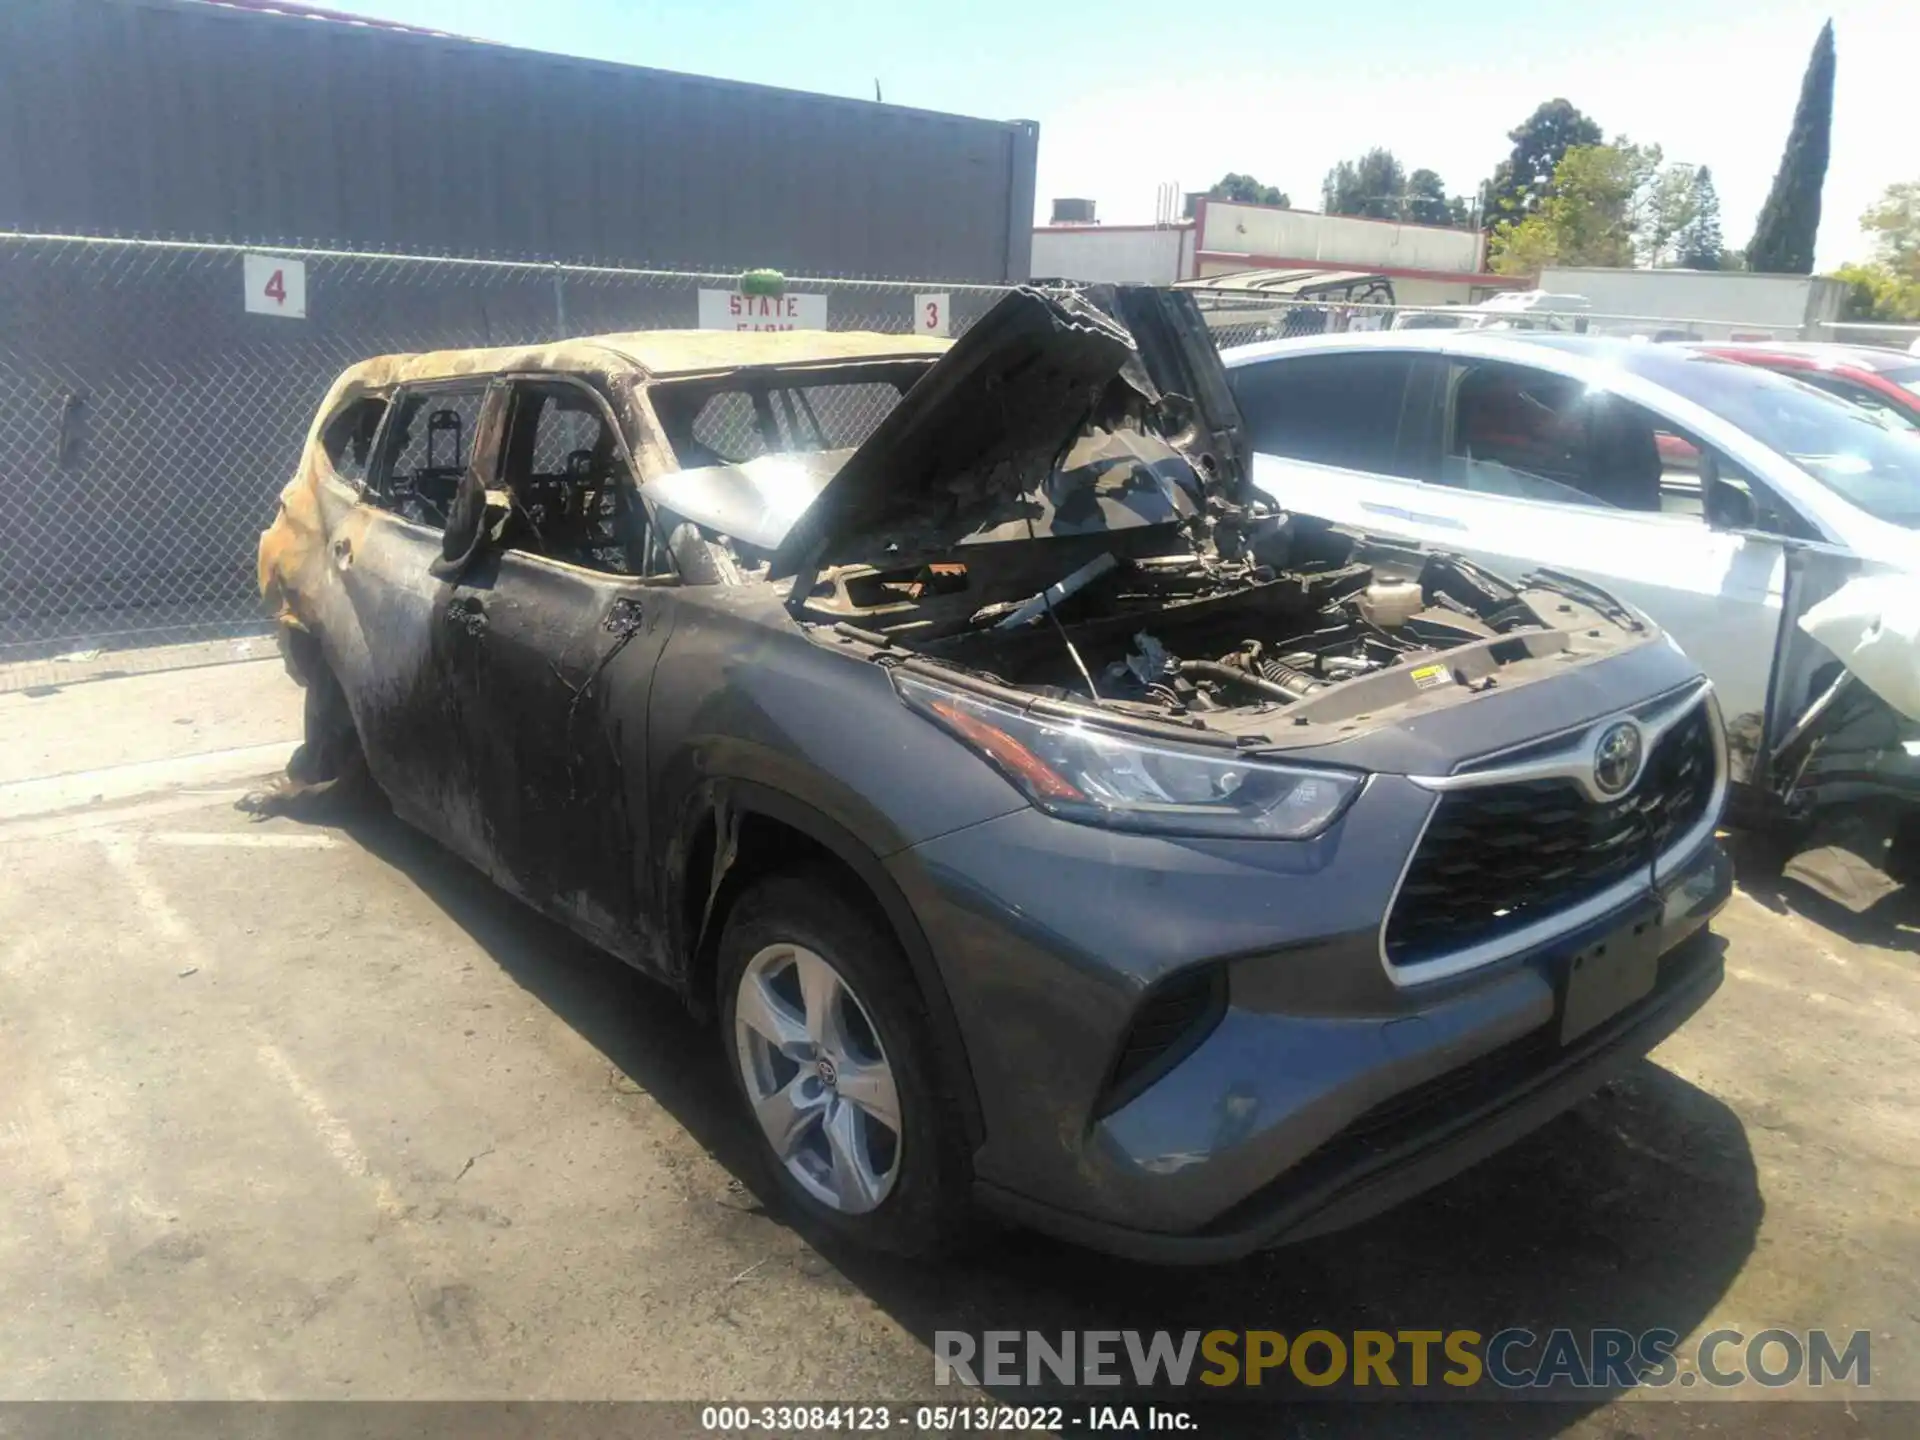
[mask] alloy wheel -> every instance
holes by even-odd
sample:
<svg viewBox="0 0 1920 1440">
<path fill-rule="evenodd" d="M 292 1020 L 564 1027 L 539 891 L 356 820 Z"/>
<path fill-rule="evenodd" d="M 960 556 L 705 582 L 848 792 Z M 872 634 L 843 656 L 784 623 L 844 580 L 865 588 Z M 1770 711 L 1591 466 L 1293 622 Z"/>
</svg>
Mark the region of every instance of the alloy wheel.
<svg viewBox="0 0 1920 1440">
<path fill-rule="evenodd" d="M 899 1177 L 902 1127 L 898 1086 L 875 1027 L 846 978 L 818 953 L 793 943 L 763 947 L 743 967 L 734 999 L 735 1055 L 754 1116 L 779 1162 L 810 1196 L 829 1208 L 851 1215 L 872 1211 L 886 1199 Z"/>
</svg>

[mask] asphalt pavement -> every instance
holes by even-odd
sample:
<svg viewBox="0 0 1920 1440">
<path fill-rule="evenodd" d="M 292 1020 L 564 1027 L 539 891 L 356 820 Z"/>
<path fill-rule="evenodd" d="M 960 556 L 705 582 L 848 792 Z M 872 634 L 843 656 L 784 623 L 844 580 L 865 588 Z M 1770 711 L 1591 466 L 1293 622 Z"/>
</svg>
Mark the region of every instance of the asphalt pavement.
<svg viewBox="0 0 1920 1440">
<path fill-rule="evenodd" d="M 1707 1009 L 1622 1082 L 1476 1170 L 1356 1230 L 1221 1268 L 1175 1272 L 1121 1263 L 1020 1233 L 993 1234 L 958 1265 L 917 1267 L 822 1251 L 755 1196 L 716 1041 L 664 992 L 525 909 L 385 814 L 321 824 L 246 816 L 232 802 L 282 762 L 298 733 L 299 695 L 271 661 L 0 693 L 0 1379 L 0 1399 L 952 1399 L 933 1382 L 935 1330 L 1553 1328 L 1870 1330 L 1876 1394 L 1920 1400 L 1920 979 L 1920 925 L 1899 912 L 1860 922 L 1820 910 L 1752 865 L 1719 924 L 1729 979 Z M 1686 1405 L 1596 1396 L 1590 1405 L 1347 1410 L 1237 1406 L 1219 1428 L 1288 1434 L 1913 1434 L 1912 1414 L 1868 1404 Z"/>
</svg>

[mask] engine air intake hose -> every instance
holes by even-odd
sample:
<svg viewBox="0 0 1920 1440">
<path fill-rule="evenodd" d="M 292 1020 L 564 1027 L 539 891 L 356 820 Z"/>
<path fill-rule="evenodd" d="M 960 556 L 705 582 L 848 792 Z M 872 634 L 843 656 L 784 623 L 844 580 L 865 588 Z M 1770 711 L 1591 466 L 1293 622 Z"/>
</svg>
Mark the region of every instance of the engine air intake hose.
<svg viewBox="0 0 1920 1440">
<path fill-rule="evenodd" d="M 1294 698 L 1304 698 L 1327 687 L 1327 683 L 1279 660 L 1267 659 L 1258 662 L 1259 671 L 1268 681 L 1280 687 Z"/>
</svg>

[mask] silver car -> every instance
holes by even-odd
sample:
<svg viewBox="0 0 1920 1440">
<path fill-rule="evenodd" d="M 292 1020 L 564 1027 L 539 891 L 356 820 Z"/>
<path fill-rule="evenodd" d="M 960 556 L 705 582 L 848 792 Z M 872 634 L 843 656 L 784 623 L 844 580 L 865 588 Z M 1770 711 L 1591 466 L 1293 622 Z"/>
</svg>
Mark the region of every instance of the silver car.
<svg viewBox="0 0 1920 1440">
<path fill-rule="evenodd" d="M 1712 677 L 1735 736 L 1735 778 L 1764 815 L 1802 825 L 1833 805 L 1894 801 L 1866 848 L 1884 851 L 1920 789 L 1920 761 L 1907 749 L 1920 720 L 1834 684 L 1851 675 L 1832 650 L 1813 645 L 1794 621 L 1864 572 L 1920 573 L 1920 438 L 1796 380 L 1688 347 L 1569 335 L 1404 331 L 1326 336 L 1240 347 L 1222 354 L 1256 453 L 1255 483 L 1289 510 L 1426 543 L 1509 574 L 1545 568 L 1596 583 L 1655 619 Z"/>
</svg>

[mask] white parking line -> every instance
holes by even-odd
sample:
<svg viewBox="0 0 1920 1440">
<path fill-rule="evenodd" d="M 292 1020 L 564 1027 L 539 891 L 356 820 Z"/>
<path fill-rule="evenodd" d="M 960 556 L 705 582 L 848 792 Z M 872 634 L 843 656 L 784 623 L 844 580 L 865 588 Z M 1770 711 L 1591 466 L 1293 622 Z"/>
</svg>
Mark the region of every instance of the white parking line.
<svg viewBox="0 0 1920 1440">
<path fill-rule="evenodd" d="M 340 1168 L 351 1176 L 371 1182 L 376 1208 L 386 1217 L 396 1219 L 405 1216 L 407 1208 L 389 1180 L 378 1172 L 356 1142 L 348 1126 L 330 1110 L 321 1096 L 307 1084 L 281 1050 L 270 1041 L 262 1039 L 256 1048 L 261 1061 L 294 1096 L 306 1112 L 316 1134 Z"/>
<path fill-rule="evenodd" d="M 147 801 L 80 812 L 13 821 L 0 820 L 0 843 L 64 837 L 95 838 L 101 833 L 148 819 L 231 805 L 248 792 L 240 787 L 208 790 L 189 790 Z"/>
<path fill-rule="evenodd" d="M 160 886 L 140 862 L 130 838 L 119 835 L 101 836 L 102 849 L 118 871 L 154 929 L 180 952 L 172 959 L 185 961 L 202 970 L 210 969 L 210 956 L 199 944 Z"/>
<path fill-rule="evenodd" d="M 248 831 L 230 832 L 162 831 L 142 834 L 135 837 L 144 843 L 183 847 L 234 848 L 328 849 L 336 847 L 338 842 L 332 835 L 321 833 L 291 833 Z"/>
<path fill-rule="evenodd" d="M 320 1142 L 345 1173 L 371 1183 L 375 1206 L 384 1217 L 399 1219 L 408 1211 L 391 1182 L 376 1170 L 354 1139 L 345 1122 L 335 1115 L 272 1040 L 255 1032 L 256 1053 L 263 1064 L 300 1104 Z M 141 863 L 131 836 L 110 834 L 98 837 L 105 854 L 120 873 L 154 931 L 177 949 L 176 959 L 185 959 L 200 970 L 211 969 L 211 951 L 199 942 L 159 884 Z"/>
<path fill-rule="evenodd" d="M 227 784 L 249 778 L 266 776 L 284 768 L 296 744 L 285 741 L 0 784 L 0 821 L 54 813 L 181 788 Z"/>
</svg>

